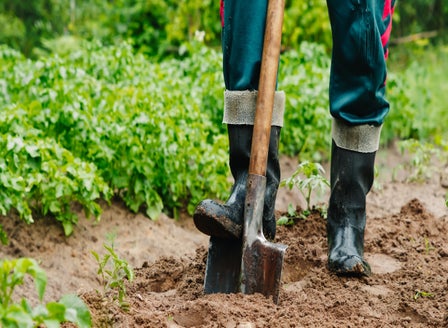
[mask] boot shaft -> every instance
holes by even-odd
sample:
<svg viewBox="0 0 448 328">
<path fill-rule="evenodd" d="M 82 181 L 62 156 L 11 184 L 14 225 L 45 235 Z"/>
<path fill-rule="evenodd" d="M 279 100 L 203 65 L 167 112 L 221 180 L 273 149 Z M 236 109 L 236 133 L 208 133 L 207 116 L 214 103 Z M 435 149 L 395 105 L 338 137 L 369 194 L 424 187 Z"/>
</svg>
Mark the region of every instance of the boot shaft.
<svg viewBox="0 0 448 328">
<path fill-rule="evenodd" d="M 240 180 L 246 181 L 250 160 L 252 141 L 253 125 L 232 125 L 228 124 L 229 150 L 229 164 L 232 175 L 236 182 L 240 183 Z M 266 175 L 268 185 L 275 185 L 278 187 L 280 180 L 280 168 L 278 152 L 280 134 L 281 128 L 276 126 L 272 126 L 271 129 Z"/>
<path fill-rule="evenodd" d="M 332 146 L 331 169 L 330 173 L 331 187 L 331 192 L 328 213 L 329 222 L 340 224 L 349 224 L 364 229 L 365 223 L 365 218 L 366 196 L 370 190 L 373 183 L 374 175 L 374 170 L 375 152 L 371 153 L 363 153 L 339 148 L 333 140 Z"/>
<path fill-rule="evenodd" d="M 369 275 L 371 271 L 369 264 L 363 259 L 364 253 L 364 234 L 366 223 L 366 196 L 373 184 L 375 152 L 365 153 L 339 148 L 333 140 L 332 145 L 331 172 L 331 192 L 328 211 L 327 224 L 328 258 L 328 266 L 330 270 L 338 274 L 357 275 Z"/>
<path fill-rule="evenodd" d="M 368 153 L 362 153 L 341 148 L 340 149 L 333 140 L 332 144 L 331 167 L 330 176 L 332 196 L 335 199 L 340 199 L 347 203 L 365 203 L 365 198 L 372 186 L 374 178 L 374 165 L 376 152 Z"/>
</svg>

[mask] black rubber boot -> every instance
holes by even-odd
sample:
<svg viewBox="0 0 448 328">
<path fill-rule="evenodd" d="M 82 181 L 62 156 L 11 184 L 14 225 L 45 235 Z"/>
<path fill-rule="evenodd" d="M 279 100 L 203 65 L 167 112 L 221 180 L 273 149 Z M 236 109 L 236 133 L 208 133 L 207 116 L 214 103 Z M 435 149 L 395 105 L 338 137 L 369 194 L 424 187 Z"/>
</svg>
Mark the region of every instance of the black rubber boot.
<svg viewBox="0 0 448 328">
<path fill-rule="evenodd" d="M 229 160 L 231 172 L 234 179 L 234 184 L 232 188 L 230 196 L 225 204 L 220 203 L 210 199 L 203 200 L 197 207 L 193 216 L 194 222 L 197 228 L 202 232 L 208 235 L 223 238 L 230 238 L 239 239 L 242 235 L 242 229 L 244 217 L 244 207 L 246 192 L 246 182 L 248 174 L 253 129 L 253 125 L 232 125 L 228 124 L 229 148 Z M 270 140 L 266 175 L 267 181 L 264 205 L 263 218 L 263 231 L 266 238 L 272 240 L 274 239 L 276 234 L 275 205 L 276 196 L 280 180 L 280 168 L 278 154 L 279 139 L 281 128 L 276 126 L 272 126 Z"/>
<path fill-rule="evenodd" d="M 363 259 L 364 253 L 364 232 L 366 224 L 366 196 L 373 184 L 375 153 L 362 153 L 339 148 L 333 140 L 332 147 L 331 170 L 331 193 L 329 205 L 327 223 L 328 253 L 328 270 L 340 275 L 357 276 L 367 276 L 371 274 L 370 265 Z"/>
</svg>

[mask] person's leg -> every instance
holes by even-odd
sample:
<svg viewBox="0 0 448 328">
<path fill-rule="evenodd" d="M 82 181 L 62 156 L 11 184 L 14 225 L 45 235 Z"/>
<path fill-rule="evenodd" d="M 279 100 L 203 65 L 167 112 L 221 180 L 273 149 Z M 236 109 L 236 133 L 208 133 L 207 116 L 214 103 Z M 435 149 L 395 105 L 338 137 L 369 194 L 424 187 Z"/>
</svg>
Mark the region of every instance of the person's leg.
<svg viewBox="0 0 448 328">
<path fill-rule="evenodd" d="M 337 274 L 360 275 L 367 275 L 371 273 L 370 267 L 364 259 L 364 233 L 366 222 L 366 196 L 373 184 L 375 154 L 378 149 L 381 127 L 389 110 L 389 105 L 385 98 L 386 66 L 387 49 L 390 32 L 394 1 L 388 0 L 327 0 L 332 29 L 333 45 L 330 84 L 330 111 L 334 119 L 332 129 L 331 188 L 327 223 L 328 253 L 328 268 Z"/>
<path fill-rule="evenodd" d="M 223 71 L 226 89 L 224 101 L 225 105 L 223 123 L 228 124 L 229 146 L 229 160 L 231 171 L 235 181 L 229 198 L 224 205 L 213 200 L 204 200 L 197 207 L 193 216 L 196 227 L 207 235 L 226 238 L 241 238 L 246 190 L 246 181 L 249 165 L 254 120 L 262 54 L 267 5 L 267 0 L 248 0 L 244 1 L 226 0 L 222 3 L 222 17 L 223 25 L 222 38 L 223 60 Z M 276 91 L 266 176 L 267 182 L 263 218 L 263 230 L 266 238 L 271 239 L 275 238 L 276 226 L 274 211 L 275 201 L 280 178 L 280 170 L 278 156 L 278 146 L 281 127 L 283 123 L 284 101 L 284 93 Z"/>
</svg>

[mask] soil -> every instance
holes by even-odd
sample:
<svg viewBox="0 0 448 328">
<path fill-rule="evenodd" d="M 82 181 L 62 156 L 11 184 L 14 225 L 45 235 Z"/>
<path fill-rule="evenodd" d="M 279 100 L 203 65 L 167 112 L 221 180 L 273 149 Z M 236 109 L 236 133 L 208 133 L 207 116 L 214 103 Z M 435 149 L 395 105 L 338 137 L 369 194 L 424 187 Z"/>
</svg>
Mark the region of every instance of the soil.
<svg viewBox="0 0 448 328">
<path fill-rule="evenodd" d="M 404 178 L 410 174 L 399 165 L 407 161 L 392 148 L 379 152 L 377 159 L 378 178 L 367 199 L 367 225 L 365 239 L 366 258 L 372 267 L 373 275 L 365 278 L 337 277 L 326 269 L 326 243 L 325 220 L 316 212 L 292 226 L 278 228 L 276 241 L 287 245 L 278 305 L 261 295 L 225 294 L 203 295 L 203 284 L 209 238 L 196 230 L 190 217 L 184 214 L 176 221 L 163 215 L 156 221 L 151 221 L 142 214 L 130 212 L 118 199 L 104 206 L 104 212 L 99 222 L 82 217 L 72 236 L 65 238 L 61 226 L 51 218 L 42 217 L 29 227 L 12 214 L 0 219 L 10 239 L 10 244 L 0 248 L 0 258 L 34 257 L 48 274 L 48 283 L 44 301 L 56 300 L 66 293 L 76 293 L 82 297 L 91 310 L 94 327 L 213 327 L 236 328 L 271 327 L 448 327 L 448 209 L 445 204 L 447 169 L 436 165 L 431 178 L 424 183 L 407 183 Z M 97 272 L 98 266 L 90 251 L 105 254 L 104 244 L 111 241 L 119 257 L 124 259 L 134 268 L 135 278 L 133 282 L 126 282 L 128 308 L 120 307 L 112 291 L 104 293 Z M 306 205 L 297 192 L 280 188 L 276 205 L 277 215 L 286 212 L 289 203 L 302 208 Z M 15 295 L 17 299 L 24 296 L 35 303 L 37 299 L 33 283 L 28 279 Z M 282 157 L 282 177 L 289 177 L 297 165 L 297 159 Z M 328 193 L 313 199 L 314 204 L 326 203 Z"/>
</svg>

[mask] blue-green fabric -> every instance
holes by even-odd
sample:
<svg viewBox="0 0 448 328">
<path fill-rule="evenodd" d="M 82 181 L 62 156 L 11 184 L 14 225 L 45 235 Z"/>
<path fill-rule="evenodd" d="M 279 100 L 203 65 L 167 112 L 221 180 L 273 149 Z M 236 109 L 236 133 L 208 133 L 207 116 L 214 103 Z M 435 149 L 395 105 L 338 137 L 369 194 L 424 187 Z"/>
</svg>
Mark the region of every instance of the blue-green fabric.
<svg viewBox="0 0 448 328">
<path fill-rule="evenodd" d="M 267 7 L 267 0 L 225 0 L 224 5 L 224 15 L 222 35 L 223 61 L 223 70 L 226 89 L 231 91 L 258 90 L 259 76 L 261 63 Z"/>
<path fill-rule="evenodd" d="M 328 9 L 332 28 L 333 42 L 332 60 L 330 82 L 330 111 L 332 116 L 350 125 L 361 125 L 366 124 L 378 126 L 382 124 L 389 110 L 389 105 L 385 98 L 386 64 L 385 58 L 394 0 L 327 0 Z M 224 0 L 222 40 L 223 56 L 223 70 L 226 89 L 232 91 L 251 90 L 257 90 L 258 86 L 263 44 L 263 39 L 267 7 L 267 0 Z"/>
<path fill-rule="evenodd" d="M 330 80 L 330 111 L 332 116 L 352 125 L 361 125 L 366 124 L 378 126 L 382 124 L 389 110 L 389 103 L 385 100 L 386 65 L 385 55 L 387 50 L 383 44 L 381 38 L 389 25 L 390 15 L 383 20 L 386 5 L 391 6 L 391 0 L 327 0 L 328 9 L 332 28 L 333 45 Z"/>
</svg>

